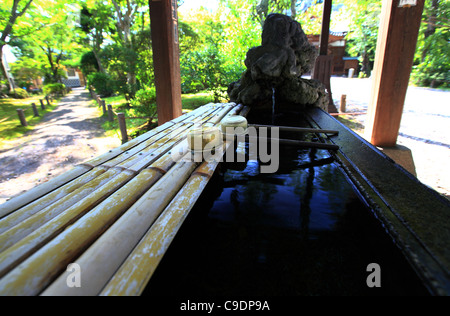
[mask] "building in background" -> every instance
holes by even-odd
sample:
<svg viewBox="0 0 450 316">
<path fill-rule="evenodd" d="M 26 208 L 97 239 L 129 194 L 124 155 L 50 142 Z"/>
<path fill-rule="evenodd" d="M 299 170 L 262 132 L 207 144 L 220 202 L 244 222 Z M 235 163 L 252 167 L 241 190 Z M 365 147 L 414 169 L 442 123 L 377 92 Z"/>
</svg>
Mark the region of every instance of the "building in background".
<svg viewBox="0 0 450 316">
<path fill-rule="evenodd" d="M 85 86 L 86 84 L 85 79 L 82 73 L 79 69 L 71 68 L 67 68 L 66 71 L 65 69 L 67 78 L 62 78 L 62 83 L 66 85 L 66 87 L 71 87 L 69 88 Z"/>
<path fill-rule="evenodd" d="M 358 73 L 359 67 L 359 61 L 358 57 L 345 57 L 346 43 L 346 38 L 347 32 L 330 32 L 329 39 L 328 54 L 333 56 L 332 70 L 331 74 L 334 75 L 342 75 L 340 76 L 348 75 L 349 70 L 353 68 L 355 74 Z M 309 42 L 313 45 L 319 50 L 320 39 L 320 35 L 307 35 Z"/>
</svg>

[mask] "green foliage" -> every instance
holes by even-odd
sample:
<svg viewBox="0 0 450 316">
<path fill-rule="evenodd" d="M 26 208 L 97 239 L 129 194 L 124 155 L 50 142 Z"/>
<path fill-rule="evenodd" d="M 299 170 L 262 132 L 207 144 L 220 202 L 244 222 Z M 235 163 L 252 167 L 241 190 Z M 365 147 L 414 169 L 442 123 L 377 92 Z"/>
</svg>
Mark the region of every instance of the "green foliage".
<svg viewBox="0 0 450 316">
<path fill-rule="evenodd" d="M 65 85 L 61 83 L 51 83 L 53 84 L 48 84 L 43 87 L 43 90 L 44 94 L 48 95 L 51 94 L 61 95 L 65 95 L 67 90 Z"/>
<path fill-rule="evenodd" d="M 411 77 L 412 82 L 421 86 L 430 86 L 434 88 L 439 87 L 446 88 L 450 87 L 450 64 L 449 60 L 450 52 L 450 27 L 449 23 L 450 19 L 450 2 L 446 1 L 426 0 L 423 21 L 427 23 L 422 23 L 416 51 L 415 62 Z"/>
<path fill-rule="evenodd" d="M 110 75 L 98 72 L 94 72 L 96 73 L 92 73 L 87 76 L 87 82 L 89 86 L 93 86 L 99 95 L 107 97 L 112 95 L 115 91 L 115 83 L 112 79 Z"/>
<path fill-rule="evenodd" d="M 450 55 L 450 39 L 449 32 L 442 29 L 440 29 L 423 41 L 423 47 L 428 47 L 427 51 L 423 59 L 423 61 L 413 67 L 412 81 L 421 86 L 442 87 L 446 88 L 450 87 L 450 64 L 448 59 Z"/>
<path fill-rule="evenodd" d="M 156 91 L 155 87 L 148 87 L 150 88 L 145 88 L 137 91 L 135 97 L 131 102 L 132 108 L 136 110 L 136 112 L 143 116 L 151 117 L 155 115 L 156 111 Z"/>
<path fill-rule="evenodd" d="M 242 4 L 237 1 L 228 1 L 226 9 L 224 7 L 214 14 L 204 9 L 189 12 L 185 15 L 180 15 L 181 26 L 180 37 L 182 89 L 183 93 L 193 93 L 204 90 L 211 91 L 215 102 L 225 99 L 228 85 L 232 82 L 238 80 L 245 69 L 244 60 L 247 52 L 251 47 L 259 45 L 261 27 L 251 17 L 248 4 Z M 243 32 L 249 29 L 256 30 L 255 32 Z"/>
<path fill-rule="evenodd" d="M 25 99 L 29 97 L 29 96 L 27 91 L 21 88 L 17 88 L 13 90 L 12 89 L 9 93 L 9 96 L 16 99 Z"/>
<path fill-rule="evenodd" d="M 375 57 L 381 9 L 381 1 L 361 0 L 346 0 L 344 9 L 345 14 L 350 22 L 349 25 L 349 32 L 347 36 L 347 53 L 353 57 L 359 57 L 362 66 L 360 76 L 366 77 L 370 77 Z"/>
<path fill-rule="evenodd" d="M 98 72 L 99 70 L 98 64 L 94 53 L 92 51 L 86 53 L 82 55 L 80 62 L 80 67 L 83 74 L 83 75 L 87 77 L 90 74 L 94 72 Z"/>
</svg>

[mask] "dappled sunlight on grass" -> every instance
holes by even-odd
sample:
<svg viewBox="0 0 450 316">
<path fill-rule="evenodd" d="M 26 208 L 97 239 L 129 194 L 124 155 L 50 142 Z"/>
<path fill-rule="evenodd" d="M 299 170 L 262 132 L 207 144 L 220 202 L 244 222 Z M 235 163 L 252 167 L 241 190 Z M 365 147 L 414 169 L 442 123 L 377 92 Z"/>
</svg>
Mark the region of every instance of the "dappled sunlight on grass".
<svg viewBox="0 0 450 316">
<path fill-rule="evenodd" d="M 40 122 L 45 114 L 52 111 L 57 106 L 57 102 L 53 100 L 53 104 L 49 107 L 44 100 L 44 103 L 47 109 L 45 111 L 41 109 L 40 101 L 38 101 L 44 97 L 41 95 L 37 95 L 26 99 L 0 99 L 0 144 L 5 141 L 23 136 L 28 131 L 32 130 L 34 126 Z M 25 112 L 25 117 L 28 123 L 27 127 L 22 126 L 17 113 L 17 109 L 23 109 Z M 38 109 L 40 116 L 35 118 L 30 104 L 35 103 Z"/>
<path fill-rule="evenodd" d="M 201 106 L 209 103 L 214 101 L 213 94 L 212 92 L 207 92 L 203 91 L 205 92 L 201 92 L 193 94 L 186 94 L 182 95 L 182 98 L 183 110 L 193 110 Z"/>
<path fill-rule="evenodd" d="M 182 107 L 184 112 L 189 112 L 199 107 L 207 104 L 213 101 L 213 92 L 202 91 L 202 92 L 190 94 L 182 94 Z M 134 110 L 132 106 L 129 106 L 127 101 L 124 96 L 119 95 L 119 96 L 104 98 L 107 105 L 111 104 L 114 112 L 118 113 L 120 112 L 124 113 L 126 118 L 139 117 L 143 116 Z M 132 136 L 142 130 L 146 129 L 148 121 L 147 119 L 126 119 L 128 134 Z M 117 120 L 110 122 L 106 120 L 102 125 L 106 132 L 106 135 L 121 138 Z M 92 100 L 92 106 L 97 106 L 96 102 Z M 99 112 L 102 116 L 102 110 L 99 106 Z M 152 123 L 157 124 L 156 118 Z"/>
</svg>

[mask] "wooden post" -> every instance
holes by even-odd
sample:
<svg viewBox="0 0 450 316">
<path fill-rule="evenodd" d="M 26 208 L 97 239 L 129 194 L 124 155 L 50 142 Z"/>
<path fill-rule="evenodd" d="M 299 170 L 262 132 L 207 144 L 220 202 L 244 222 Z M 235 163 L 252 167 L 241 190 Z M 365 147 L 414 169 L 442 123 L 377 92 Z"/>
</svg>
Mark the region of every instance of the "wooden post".
<svg viewBox="0 0 450 316">
<path fill-rule="evenodd" d="M 101 102 L 101 104 L 104 116 L 107 112 L 106 105 L 106 101 L 104 100 L 100 100 Z"/>
<path fill-rule="evenodd" d="M 40 116 L 35 103 L 32 103 L 31 108 L 32 106 L 33 113 L 35 117 L 39 117 Z"/>
<path fill-rule="evenodd" d="M 124 113 L 118 113 L 117 116 L 119 124 L 119 126 L 121 134 L 121 138 L 122 144 L 128 142 L 128 137 L 126 123 L 125 117 Z"/>
<path fill-rule="evenodd" d="M 159 126 L 171 120 L 182 115 L 181 90 L 181 83 L 179 53 L 178 34 L 177 0 L 149 0 L 151 28 L 156 94 L 158 119 Z"/>
<path fill-rule="evenodd" d="M 346 95 L 342 95 L 341 97 L 340 110 L 341 113 L 345 113 L 346 111 Z"/>
<path fill-rule="evenodd" d="M 322 27 L 320 37 L 319 55 L 324 56 L 328 55 L 329 34 L 330 30 L 330 22 L 332 6 L 332 0 L 325 0 L 324 3 L 323 14 L 322 23 Z"/>
<path fill-rule="evenodd" d="M 17 109 L 17 111 L 19 118 L 20 121 L 22 126 L 28 126 L 28 124 L 25 117 L 23 109 Z"/>
<path fill-rule="evenodd" d="M 320 38 L 319 56 L 317 57 L 312 74 L 312 78 L 321 81 L 325 86 L 327 90 L 329 99 L 328 110 L 329 113 L 336 113 L 338 112 L 336 108 L 332 97 L 332 93 L 330 80 L 332 68 L 333 56 L 328 54 L 329 33 L 330 31 L 329 29 L 331 16 L 332 6 L 332 0 L 325 0 L 324 5 L 322 22 L 322 26 Z"/>
<path fill-rule="evenodd" d="M 50 106 L 49 96 L 47 95 L 46 94 L 45 98 L 48 106 Z"/>
<path fill-rule="evenodd" d="M 114 113 L 112 107 L 112 105 L 110 104 L 107 105 L 108 111 L 108 120 L 111 122 L 115 121 L 114 120 Z"/>
<path fill-rule="evenodd" d="M 391 147 L 396 145 L 407 90 L 414 57 L 425 0 L 417 0 L 416 5 L 399 7 L 399 0 L 383 0 L 377 48 L 374 67 L 372 92 L 369 107 L 365 134 L 367 138 L 374 146 Z"/>
<path fill-rule="evenodd" d="M 43 99 L 38 100 L 40 101 L 41 109 L 44 110 L 45 110 L 45 106 L 43 100 Z"/>
</svg>

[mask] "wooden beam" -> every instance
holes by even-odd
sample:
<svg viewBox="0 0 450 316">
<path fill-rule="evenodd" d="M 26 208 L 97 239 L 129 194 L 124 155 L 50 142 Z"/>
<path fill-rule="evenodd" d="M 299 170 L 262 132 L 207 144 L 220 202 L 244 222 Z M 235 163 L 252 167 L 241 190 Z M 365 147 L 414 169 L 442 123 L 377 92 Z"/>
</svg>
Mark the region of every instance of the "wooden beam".
<svg viewBox="0 0 450 316">
<path fill-rule="evenodd" d="M 338 112 L 335 105 L 333 100 L 330 80 L 332 69 L 333 56 L 328 54 L 328 50 L 329 40 L 331 12 L 332 8 L 332 0 L 325 0 L 324 5 L 322 21 L 322 26 L 320 38 L 319 55 L 316 60 L 314 68 L 312 74 L 312 78 L 321 81 L 325 86 L 327 90 L 329 102 L 328 107 L 328 113 L 336 113 Z"/>
<path fill-rule="evenodd" d="M 407 90 L 414 57 L 425 0 L 417 0 L 415 5 L 411 6 L 399 7 L 399 0 L 383 0 L 383 2 L 373 76 L 373 83 L 365 134 L 367 139 L 374 145 L 378 146 L 391 147 L 396 145 Z"/>
<path fill-rule="evenodd" d="M 158 117 L 159 126 L 171 120 L 182 115 L 181 90 L 181 83 L 179 53 L 178 36 L 177 0 L 149 0 L 151 24 L 151 28 L 154 68 Z"/>
<path fill-rule="evenodd" d="M 329 42 L 330 24 L 331 14 L 332 4 L 332 0 L 325 0 L 324 3 L 321 34 L 320 37 L 319 56 L 324 56 L 328 55 L 328 46 Z"/>
</svg>

